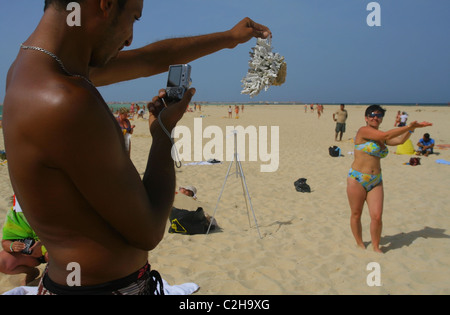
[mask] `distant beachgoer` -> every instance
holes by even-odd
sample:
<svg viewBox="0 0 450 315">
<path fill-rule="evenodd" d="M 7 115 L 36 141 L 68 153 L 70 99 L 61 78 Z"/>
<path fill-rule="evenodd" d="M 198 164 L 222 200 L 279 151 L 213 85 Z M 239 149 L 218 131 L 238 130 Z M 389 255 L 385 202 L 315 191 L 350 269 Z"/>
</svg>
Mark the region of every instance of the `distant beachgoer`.
<svg viewBox="0 0 450 315">
<path fill-rule="evenodd" d="M 228 118 L 232 118 L 232 109 L 231 104 L 228 108 Z"/>
<path fill-rule="evenodd" d="M 132 135 L 134 131 L 135 125 L 131 125 L 131 123 L 129 119 L 128 120 L 129 111 L 127 108 L 123 107 L 123 108 L 119 109 L 119 116 L 117 120 L 122 131 L 124 136 L 126 149 L 127 150 L 129 155 L 130 155 L 131 151 L 131 135 Z"/>
<path fill-rule="evenodd" d="M 428 155 L 433 153 L 433 149 L 435 144 L 435 140 L 431 138 L 429 133 L 424 133 L 422 140 L 421 138 L 417 144 L 417 145 L 419 148 L 416 153 L 417 155 L 421 155 L 428 156 Z"/>
<path fill-rule="evenodd" d="M 138 114 L 138 118 L 144 118 L 144 115 L 145 111 L 144 107 L 143 107 L 139 109 Z"/>
<path fill-rule="evenodd" d="M 339 111 L 333 113 L 333 119 L 336 123 L 335 132 L 335 141 L 338 141 L 338 133 L 339 135 L 339 141 L 342 141 L 343 134 L 346 130 L 346 121 L 348 117 L 348 113 L 345 109 L 345 104 L 341 104 L 340 107 Z"/>
<path fill-rule="evenodd" d="M 236 117 L 234 118 L 238 119 L 239 117 L 239 106 L 237 105 L 235 105 L 235 109 Z"/>
<path fill-rule="evenodd" d="M 197 190 L 195 186 L 182 186 L 178 188 L 180 193 L 193 198 L 193 199 L 197 199 Z"/>
<path fill-rule="evenodd" d="M 397 125 L 400 127 L 406 126 L 406 123 L 408 118 L 408 114 L 406 112 L 402 112 L 401 116 L 400 117 L 400 123 Z"/>
<path fill-rule="evenodd" d="M 398 111 L 395 119 L 394 127 L 397 127 L 400 123 L 400 121 L 401 111 Z"/>
<path fill-rule="evenodd" d="M 371 220 L 370 231 L 374 251 L 378 252 L 382 252 L 379 246 L 381 236 L 382 226 L 383 201 L 384 197 L 383 184 L 381 170 L 381 159 L 388 155 L 388 150 L 387 146 L 396 146 L 402 144 L 409 139 L 412 132 L 417 128 L 430 126 L 433 124 L 426 122 L 419 123 L 416 121 L 412 122 L 407 126 L 397 128 L 384 132 L 379 129 L 386 111 L 380 105 L 371 105 L 366 109 L 365 114 L 366 126 L 360 128 L 357 133 L 355 140 L 354 161 L 349 172 L 347 179 L 347 194 L 351 211 L 351 215 L 350 224 L 352 232 L 358 246 L 362 248 L 365 248 L 362 238 L 362 232 L 361 217 L 364 203 L 367 203 Z"/>
<path fill-rule="evenodd" d="M 130 107 L 129 114 L 130 117 L 128 117 L 132 119 L 134 118 L 135 110 L 135 104 L 133 103 L 132 102 Z"/>
</svg>

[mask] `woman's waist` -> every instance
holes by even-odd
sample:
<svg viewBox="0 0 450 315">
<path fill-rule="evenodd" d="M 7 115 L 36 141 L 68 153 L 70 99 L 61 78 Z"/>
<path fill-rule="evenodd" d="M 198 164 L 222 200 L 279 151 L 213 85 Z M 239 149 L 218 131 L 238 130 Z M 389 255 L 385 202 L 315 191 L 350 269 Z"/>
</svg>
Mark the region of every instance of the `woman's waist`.
<svg viewBox="0 0 450 315">
<path fill-rule="evenodd" d="M 359 172 L 365 174 L 376 175 L 381 173 L 381 166 L 376 164 L 370 164 L 358 163 L 355 162 L 351 165 L 351 169 Z"/>
</svg>

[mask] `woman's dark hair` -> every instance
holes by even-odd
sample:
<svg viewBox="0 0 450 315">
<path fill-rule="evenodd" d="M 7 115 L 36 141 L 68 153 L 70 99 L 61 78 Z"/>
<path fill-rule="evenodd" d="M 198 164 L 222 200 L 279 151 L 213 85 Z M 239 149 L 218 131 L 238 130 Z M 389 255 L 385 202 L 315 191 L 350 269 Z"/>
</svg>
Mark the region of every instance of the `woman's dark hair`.
<svg viewBox="0 0 450 315">
<path fill-rule="evenodd" d="M 50 5 L 55 4 L 58 8 L 62 8 L 65 9 L 70 2 L 73 2 L 73 0 L 45 0 L 44 12 Z M 118 0 L 119 8 L 122 9 L 123 9 L 127 0 Z M 82 2 L 85 0 L 79 0 L 76 2 Z"/>
<path fill-rule="evenodd" d="M 375 112 L 377 111 L 383 114 L 384 117 L 384 115 L 386 111 L 387 110 L 383 109 L 380 105 L 373 104 L 375 105 L 371 105 L 366 109 L 365 114 L 366 117 L 373 112 Z"/>
</svg>

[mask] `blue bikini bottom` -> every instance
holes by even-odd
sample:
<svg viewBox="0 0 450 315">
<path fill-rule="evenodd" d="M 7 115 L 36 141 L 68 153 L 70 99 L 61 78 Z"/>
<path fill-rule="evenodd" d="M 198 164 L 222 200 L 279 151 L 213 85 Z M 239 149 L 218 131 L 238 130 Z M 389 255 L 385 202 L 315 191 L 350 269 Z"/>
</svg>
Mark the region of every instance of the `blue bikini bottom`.
<svg viewBox="0 0 450 315">
<path fill-rule="evenodd" d="M 381 173 L 377 174 L 378 175 L 365 174 L 355 170 L 351 169 L 350 170 L 348 176 L 349 177 L 353 178 L 357 181 L 364 187 L 367 192 L 371 191 L 373 188 L 382 182 L 382 177 Z"/>
</svg>

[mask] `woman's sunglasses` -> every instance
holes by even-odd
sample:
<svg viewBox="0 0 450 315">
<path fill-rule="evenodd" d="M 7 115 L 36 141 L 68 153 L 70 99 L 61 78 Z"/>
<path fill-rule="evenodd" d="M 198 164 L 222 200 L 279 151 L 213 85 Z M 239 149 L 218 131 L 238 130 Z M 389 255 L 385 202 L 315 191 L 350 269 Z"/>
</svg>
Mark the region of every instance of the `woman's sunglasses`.
<svg viewBox="0 0 450 315">
<path fill-rule="evenodd" d="M 371 113 L 367 116 L 371 118 L 377 117 L 378 118 L 383 118 L 384 116 L 384 114 L 380 113 Z"/>
</svg>

